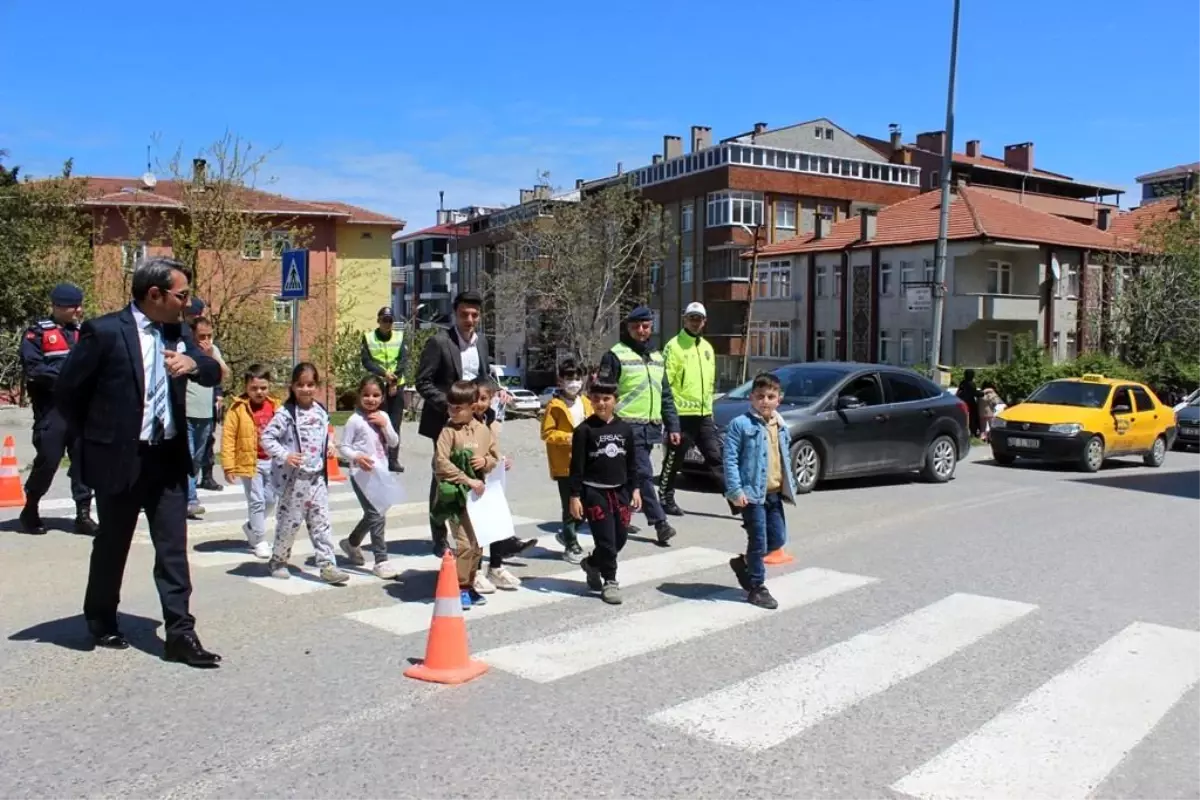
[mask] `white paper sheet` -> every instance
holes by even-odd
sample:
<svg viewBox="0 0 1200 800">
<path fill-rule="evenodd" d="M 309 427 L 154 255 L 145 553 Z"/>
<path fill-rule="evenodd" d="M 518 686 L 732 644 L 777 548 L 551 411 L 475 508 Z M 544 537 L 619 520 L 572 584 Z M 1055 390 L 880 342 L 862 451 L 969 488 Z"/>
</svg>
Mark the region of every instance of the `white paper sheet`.
<svg viewBox="0 0 1200 800">
<path fill-rule="evenodd" d="M 471 521 L 479 544 L 484 547 L 515 535 L 515 527 L 505 492 L 505 481 L 502 467 L 498 470 L 493 470 L 485 479 L 485 490 L 482 496 L 476 495 L 474 491 L 468 491 L 467 500 L 467 513 Z"/>
<path fill-rule="evenodd" d="M 396 474 L 392 473 L 386 469 L 386 464 L 377 464 L 373 470 L 356 470 L 352 479 L 377 512 L 384 513 L 392 506 L 402 504 L 405 499 L 403 488 Z"/>
</svg>

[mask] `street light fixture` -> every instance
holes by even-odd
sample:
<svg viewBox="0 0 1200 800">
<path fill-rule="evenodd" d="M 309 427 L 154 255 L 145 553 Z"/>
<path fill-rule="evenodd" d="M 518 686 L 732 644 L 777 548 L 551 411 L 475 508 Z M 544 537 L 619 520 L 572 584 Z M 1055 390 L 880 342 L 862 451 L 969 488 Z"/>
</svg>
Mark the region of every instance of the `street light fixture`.
<svg viewBox="0 0 1200 800">
<path fill-rule="evenodd" d="M 752 229 L 742 222 L 736 225 L 753 237 L 753 250 L 744 333 L 742 366 L 740 383 L 745 383 L 748 378 L 750 332 L 757 279 L 759 248 L 759 234 L 761 227 L 761 222 Z"/>
</svg>

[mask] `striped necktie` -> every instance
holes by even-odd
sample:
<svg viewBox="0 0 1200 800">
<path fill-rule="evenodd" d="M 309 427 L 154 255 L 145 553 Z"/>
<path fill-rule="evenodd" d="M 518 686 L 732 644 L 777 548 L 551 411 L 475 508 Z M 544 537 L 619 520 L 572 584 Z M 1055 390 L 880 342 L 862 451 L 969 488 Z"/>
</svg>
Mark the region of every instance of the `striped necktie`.
<svg viewBox="0 0 1200 800">
<path fill-rule="evenodd" d="M 159 442 L 163 437 L 165 430 L 167 407 L 169 400 L 169 391 L 168 380 L 162 350 L 164 346 L 159 325 L 151 324 L 149 328 L 154 341 L 154 350 L 152 358 L 152 367 L 149 398 L 153 416 L 151 442 Z"/>
</svg>

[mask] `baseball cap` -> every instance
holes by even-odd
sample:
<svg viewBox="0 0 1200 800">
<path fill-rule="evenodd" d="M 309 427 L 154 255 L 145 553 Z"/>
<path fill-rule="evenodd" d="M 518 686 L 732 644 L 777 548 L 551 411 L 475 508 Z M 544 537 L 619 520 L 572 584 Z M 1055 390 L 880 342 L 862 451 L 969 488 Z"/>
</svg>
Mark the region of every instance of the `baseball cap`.
<svg viewBox="0 0 1200 800">
<path fill-rule="evenodd" d="M 377 318 L 390 317 L 394 319 L 394 315 L 392 307 L 383 307 L 378 310 Z"/>
<path fill-rule="evenodd" d="M 692 302 L 684 309 L 684 316 L 698 315 L 705 318 L 707 317 L 705 306 L 699 302 Z"/>
</svg>

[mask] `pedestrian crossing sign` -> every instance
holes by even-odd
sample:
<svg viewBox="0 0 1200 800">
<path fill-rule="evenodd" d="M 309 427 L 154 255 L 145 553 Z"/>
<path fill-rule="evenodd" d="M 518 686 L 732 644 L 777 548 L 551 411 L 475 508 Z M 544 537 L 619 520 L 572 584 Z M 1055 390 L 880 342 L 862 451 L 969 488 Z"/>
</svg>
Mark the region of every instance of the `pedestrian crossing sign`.
<svg viewBox="0 0 1200 800">
<path fill-rule="evenodd" d="M 287 250 L 282 253 L 281 260 L 281 291 L 278 299 L 287 300 L 307 299 L 309 280 L 309 250 Z"/>
</svg>

